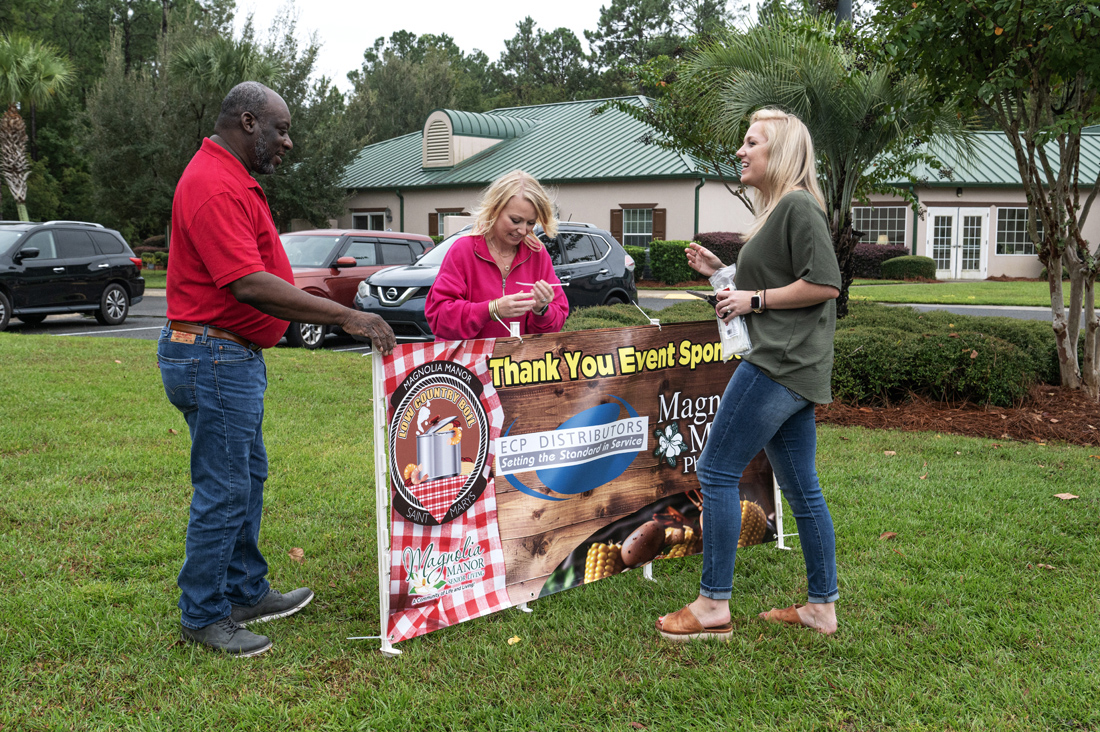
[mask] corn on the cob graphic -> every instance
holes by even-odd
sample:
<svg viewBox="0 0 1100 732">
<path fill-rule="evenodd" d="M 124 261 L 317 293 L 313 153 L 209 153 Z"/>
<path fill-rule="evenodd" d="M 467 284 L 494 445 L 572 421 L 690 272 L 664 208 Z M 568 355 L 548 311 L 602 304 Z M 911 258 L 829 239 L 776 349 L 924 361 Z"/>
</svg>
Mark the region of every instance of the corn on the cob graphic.
<svg viewBox="0 0 1100 732">
<path fill-rule="evenodd" d="M 738 549 L 760 543 L 765 535 L 767 519 L 764 511 L 758 504 L 743 499 L 741 503 L 742 519 L 741 532 L 738 542 Z"/>
<path fill-rule="evenodd" d="M 592 582 L 621 572 L 624 568 L 621 556 L 622 544 L 593 543 L 589 548 L 586 557 L 584 583 Z"/>
</svg>

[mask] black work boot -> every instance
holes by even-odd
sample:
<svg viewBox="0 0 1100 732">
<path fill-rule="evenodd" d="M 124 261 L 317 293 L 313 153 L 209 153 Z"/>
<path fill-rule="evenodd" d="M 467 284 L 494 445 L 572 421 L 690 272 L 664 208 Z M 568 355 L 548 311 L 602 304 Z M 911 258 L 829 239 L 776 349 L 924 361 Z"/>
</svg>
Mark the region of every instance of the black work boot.
<svg viewBox="0 0 1100 732">
<path fill-rule="evenodd" d="M 259 655 L 269 650 L 273 645 L 268 637 L 252 633 L 236 622 L 230 616 L 199 629 L 192 629 L 181 625 L 181 633 L 184 640 L 200 644 L 239 657 L 250 657 Z"/>
<path fill-rule="evenodd" d="M 268 621 L 289 616 L 297 612 L 309 604 L 314 597 L 314 593 L 309 588 L 303 587 L 286 594 L 281 593 L 272 587 L 260 602 L 251 607 L 232 605 L 231 617 L 233 621 L 242 625 Z"/>
</svg>

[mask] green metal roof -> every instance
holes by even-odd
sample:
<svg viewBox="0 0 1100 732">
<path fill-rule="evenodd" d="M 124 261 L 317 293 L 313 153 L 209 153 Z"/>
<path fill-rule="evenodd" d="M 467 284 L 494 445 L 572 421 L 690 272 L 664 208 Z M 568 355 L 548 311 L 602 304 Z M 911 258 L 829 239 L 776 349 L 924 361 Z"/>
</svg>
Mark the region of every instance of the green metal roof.
<svg viewBox="0 0 1100 732">
<path fill-rule="evenodd" d="M 518 137 L 536 124 L 537 121 L 499 115 L 485 114 L 454 110 L 439 110 L 449 117 L 454 135 L 503 139 Z"/>
<path fill-rule="evenodd" d="M 422 170 L 422 130 L 364 147 L 345 170 L 341 186 L 351 189 L 394 189 L 483 186 L 509 170 L 523 169 L 544 183 L 579 181 L 717 177 L 697 159 L 640 142 L 652 128 L 613 108 L 593 117 L 592 111 L 608 100 L 601 99 L 543 105 L 498 109 L 482 114 L 446 110 L 456 134 L 474 135 L 473 130 L 515 131 L 501 142 L 451 168 Z M 649 104 L 644 97 L 625 97 L 626 102 L 642 106 Z M 495 137 L 499 135 L 480 132 L 480 136 Z"/>
<path fill-rule="evenodd" d="M 922 164 L 914 173 L 914 179 L 921 181 L 921 186 L 936 187 L 1021 187 L 1020 176 L 1012 146 L 1003 132 L 984 131 L 974 133 L 974 154 L 968 159 L 959 158 L 953 153 L 944 149 L 934 149 L 935 154 L 950 172 L 949 176 Z M 1082 185 L 1088 187 L 1095 180 L 1100 169 L 1100 134 L 1096 134 L 1098 128 L 1085 128 L 1081 137 L 1080 180 Z M 1057 144 L 1049 144 L 1046 149 L 1056 171 L 1059 164 L 1059 156 Z M 895 185 L 907 186 L 909 181 L 894 181 Z"/>
</svg>

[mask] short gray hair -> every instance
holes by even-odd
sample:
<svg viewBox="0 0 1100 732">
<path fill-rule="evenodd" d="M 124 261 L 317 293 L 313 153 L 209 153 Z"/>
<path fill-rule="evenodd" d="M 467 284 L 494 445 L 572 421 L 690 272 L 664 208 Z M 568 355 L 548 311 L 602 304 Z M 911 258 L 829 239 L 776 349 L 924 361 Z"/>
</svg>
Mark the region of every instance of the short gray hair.
<svg viewBox="0 0 1100 732">
<path fill-rule="evenodd" d="M 267 95 L 269 88 L 260 83 L 253 81 L 245 81 L 234 86 L 225 97 L 221 105 L 220 113 L 215 126 L 216 129 L 225 129 L 234 125 L 243 113 L 249 112 L 258 120 L 263 119 L 267 108 Z"/>
</svg>

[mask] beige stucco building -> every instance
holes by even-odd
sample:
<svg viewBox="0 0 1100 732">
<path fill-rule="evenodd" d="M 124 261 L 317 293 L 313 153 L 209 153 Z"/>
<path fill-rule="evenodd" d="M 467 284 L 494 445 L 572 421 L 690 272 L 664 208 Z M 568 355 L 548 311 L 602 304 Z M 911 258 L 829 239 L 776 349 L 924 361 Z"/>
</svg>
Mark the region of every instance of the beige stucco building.
<svg viewBox="0 0 1100 732">
<path fill-rule="evenodd" d="M 528 171 L 555 192 L 559 219 L 590 223 L 607 229 L 625 245 L 644 245 L 653 239 L 689 240 L 702 231 L 745 231 L 753 219 L 745 206 L 732 195 L 705 162 L 643 142 L 651 130 L 642 122 L 613 107 L 594 114 L 608 99 L 493 110 L 483 114 L 438 109 L 427 118 L 423 130 L 364 147 L 345 171 L 344 185 L 349 190 L 346 213 L 332 224 L 341 228 L 390 229 L 433 235 L 444 234 L 446 217 L 468 215 L 476 206 L 480 192 L 497 176 L 517 168 Z M 899 181 L 896 187 L 910 190 L 920 203 L 919 216 L 902 197 L 878 196 L 853 206 L 853 223 L 868 242 L 902 244 L 914 253 L 935 259 L 940 279 L 982 279 L 999 276 L 1038 277 L 1042 269 L 1027 231 L 1027 206 L 1012 151 L 1002 132 L 976 133 L 975 154 L 970 161 L 944 161 L 953 172 L 946 180 L 934 171 L 916 171 L 917 184 Z M 1088 129 L 1082 140 L 1082 180 L 1095 180 L 1100 164 L 1100 129 Z M 1084 233 L 1093 242 L 1100 236 L 1100 211 L 1087 222 Z M 649 103 L 644 97 L 626 97 L 618 101 L 640 107 Z"/>
</svg>

